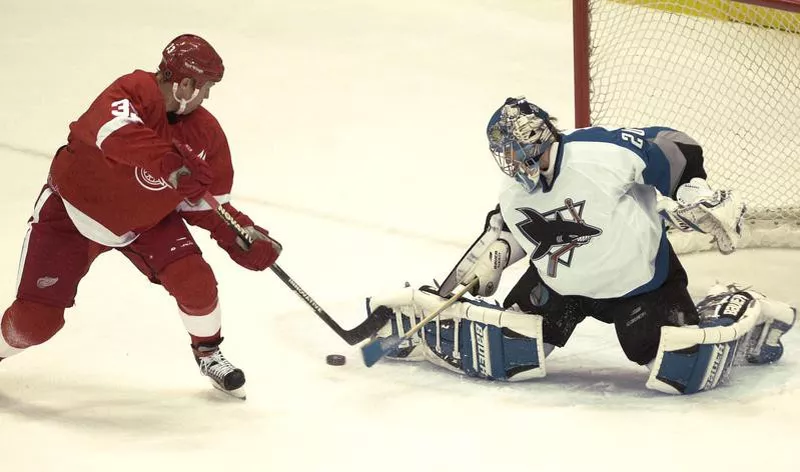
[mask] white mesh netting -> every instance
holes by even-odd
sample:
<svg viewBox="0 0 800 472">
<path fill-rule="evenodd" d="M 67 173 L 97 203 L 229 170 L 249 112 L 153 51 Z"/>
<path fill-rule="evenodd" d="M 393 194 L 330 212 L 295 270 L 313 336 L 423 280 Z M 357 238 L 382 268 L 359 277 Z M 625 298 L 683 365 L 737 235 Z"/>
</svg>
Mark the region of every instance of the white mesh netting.
<svg viewBox="0 0 800 472">
<path fill-rule="evenodd" d="M 732 189 L 740 193 L 748 205 L 748 221 L 744 246 L 771 246 L 800 247 L 800 118 L 800 14 L 753 6 L 725 0 L 589 0 L 590 41 L 589 49 L 591 123 L 618 126 L 664 125 L 686 131 L 704 146 L 709 182 L 715 187 Z"/>
</svg>

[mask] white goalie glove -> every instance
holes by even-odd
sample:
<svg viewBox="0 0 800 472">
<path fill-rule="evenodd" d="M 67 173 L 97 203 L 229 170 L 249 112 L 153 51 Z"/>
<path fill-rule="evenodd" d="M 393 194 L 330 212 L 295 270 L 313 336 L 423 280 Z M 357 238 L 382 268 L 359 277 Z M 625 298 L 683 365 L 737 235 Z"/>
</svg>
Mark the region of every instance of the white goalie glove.
<svg viewBox="0 0 800 472">
<path fill-rule="evenodd" d="M 739 200 L 734 192 L 727 190 L 712 190 L 706 180 L 694 177 L 691 181 L 679 187 L 676 194 L 676 201 L 662 195 L 657 196 L 657 208 L 660 214 L 673 225 L 684 232 L 695 231 L 711 235 L 719 251 L 723 254 L 729 254 L 733 252 L 740 240 L 745 209 L 744 203 Z"/>
<path fill-rule="evenodd" d="M 471 295 L 486 297 L 493 295 L 498 287 L 502 272 L 505 268 L 524 257 L 525 252 L 508 231 L 503 229 L 503 219 L 498 209 L 489 213 L 483 234 L 471 246 L 439 287 L 438 292 L 439 296 L 447 296 L 460 284 L 464 284 L 475 276 L 478 278 L 478 284 L 470 291 Z"/>
<path fill-rule="evenodd" d="M 497 290 L 502 272 L 509 264 L 511 253 L 510 245 L 506 240 L 498 239 L 490 244 L 485 250 L 477 259 L 473 261 L 473 266 L 464 272 L 461 282 L 471 280 L 473 276 L 478 278 L 478 285 L 470 291 L 473 295 L 484 296 L 484 297 L 493 295 Z"/>
</svg>

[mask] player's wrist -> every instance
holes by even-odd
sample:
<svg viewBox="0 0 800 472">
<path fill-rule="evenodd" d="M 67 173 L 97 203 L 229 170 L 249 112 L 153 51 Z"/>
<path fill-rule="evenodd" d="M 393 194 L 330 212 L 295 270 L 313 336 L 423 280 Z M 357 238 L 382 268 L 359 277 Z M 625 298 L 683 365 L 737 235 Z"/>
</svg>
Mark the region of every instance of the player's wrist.
<svg viewBox="0 0 800 472">
<path fill-rule="evenodd" d="M 169 182 L 171 178 L 177 174 L 182 168 L 185 168 L 182 157 L 178 154 L 174 152 L 168 152 L 161 158 L 160 165 L 160 177 Z"/>
</svg>

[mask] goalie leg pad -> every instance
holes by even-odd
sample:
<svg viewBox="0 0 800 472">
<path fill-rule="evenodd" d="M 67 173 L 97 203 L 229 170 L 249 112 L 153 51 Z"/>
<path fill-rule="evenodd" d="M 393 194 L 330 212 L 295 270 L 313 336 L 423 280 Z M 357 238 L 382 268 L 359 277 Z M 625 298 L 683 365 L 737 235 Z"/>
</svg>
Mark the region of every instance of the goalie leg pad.
<svg viewBox="0 0 800 472">
<path fill-rule="evenodd" d="M 388 358 L 406 360 L 427 360 L 434 364 L 455 372 L 486 379 L 516 381 L 542 377 L 546 375 L 544 360 L 549 347 L 542 343 L 542 317 L 500 308 L 486 303 L 465 299 L 452 305 L 410 339 L 406 341 L 394 352 L 387 354 Z M 376 337 L 387 337 L 393 334 L 401 336 L 428 314 L 437 309 L 446 300 L 424 289 L 418 290 L 408 289 L 386 297 L 374 297 L 368 300 L 368 311 L 371 305 L 378 305 L 374 310 L 389 310 L 390 320 Z"/>
<path fill-rule="evenodd" d="M 724 382 L 729 378 L 739 341 L 737 340 L 726 343 L 708 344 L 698 344 L 686 349 L 664 352 L 662 357 L 657 359 L 659 363 L 658 368 L 653 370 L 647 383 L 647 387 L 661 392 L 675 394 L 689 394 L 711 389 Z"/>
<path fill-rule="evenodd" d="M 663 327 L 657 355 L 651 367 L 651 373 L 647 383 L 648 388 L 671 394 L 689 394 L 712 389 L 726 382 L 730 377 L 740 346 L 747 344 L 747 336 L 761 319 L 761 306 L 750 292 L 734 292 L 708 298 L 699 304 L 698 309 L 703 317 L 698 326 L 676 327 Z"/>
<path fill-rule="evenodd" d="M 750 302 L 740 297 L 748 297 L 760 306 L 759 318 L 742 343 L 744 355 L 738 361 L 745 360 L 751 364 L 763 364 L 776 362 L 782 357 L 783 351 L 782 336 L 794 326 L 796 319 L 796 309 L 788 304 L 778 301 L 769 299 L 762 294 L 753 290 L 742 290 L 735 284 L 728 285 L 716 285 L 710 289 L 707 297 L 698 304 L 698 310 L 702 311 L 705 317 L 726 316 L 727 313 L 736 313 L 739 309 L 739 305 Z"/>
<path fill-rule="evenodd" d="M 430 323 L 425 329 L 423 350 L 425 357 L 433 363 L 457 372 L 461 372 L 469 376 L 491 380 L 518 381 L 544 377 L 545 373 L 541 335 L 537 338 L 525 336 L 510 329 L 464 319 L 453 319 Z M 530 320 L 539 324 L 539 331 L 541 326 L 541 320 Z M 537 315 L 521 315 L 535 318 Z"/>
<path fill-rule="evenodd" d="M 764 321 L 755 327 L 749 336 L 749 340 L 747 344 L 745 358 L 749 364 L 766 364 L 775 362 L 781 358 L 784 350 L 781 337 L 792 328 L 796 321 L 796 308 L 782 302 L 765 299 L 761 299 L 762 317 Z"/>
<path fill-rule="evenodd" d="M 403 314 L 400 310 L 394 310 L 388 306 L 382 305 L 377 306 L 373 311 L 370 306 L 371 299 L 367 298 L 367 311 L 370 316 L 374 313 L 385 312 L 384 317 L 389 319 L 389 322 L 380 329 L 371 339 L 381 338 L 382 339 L 394 336 L 402 337 L 407 332 L 421 319 Z M 392 359 L 408 361 L 420 361 L 425 359 L 421 351 L 416 348 L 420 345 L 421 340 L 419 332 L 410 338 L 404 341 L 394 350 L 387 353 L 385 357 Z"/>
</svg>

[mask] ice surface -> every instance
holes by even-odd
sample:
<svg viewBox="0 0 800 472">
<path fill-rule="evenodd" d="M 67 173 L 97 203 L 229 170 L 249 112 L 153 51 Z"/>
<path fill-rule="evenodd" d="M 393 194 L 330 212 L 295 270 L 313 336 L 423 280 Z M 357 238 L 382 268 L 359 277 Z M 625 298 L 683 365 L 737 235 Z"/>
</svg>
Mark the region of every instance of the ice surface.
<svg viewBox="0 0 800 472">
<path fill-rule="evenodd" d="M 226 60 L 226 76 L 207 103 L 226 129 L 238 171 L 233 201 L 286 245 L 279 264 L 333 316 L 349 327 L 363 318 L 363 297 L 411 282 L 416 284 L 443 277 L 481 228 L 485 212 L 494 205 L 499 174 L 486 148 L 483 132 L 487 119 L 506 96 L 524 94 L 568 125 L 572 124 L 570 3 L 565 0 L 243 1 L 100 2 L 31 0 L 4 5 L 0 21 L 0 160 L 5 175 L 0 204 L 4 221 L 0 293 L 7 304 L 13 299 L 20 245 L 34 200 L 45 179 L 49 157 L 65 139 L 68 126 L 112 79 L 135 68 L 154 69 L 166 41 L 187 30 L 209 38 Z M 76 307 L 67 312 L 67 325 L 52 341 L 0 364 L 0 465 L 8 471 L 180 471 L 184 470 L 311 471 L 447 471 L 522 470 L 551 471 L 797 470 L 800 415 L 800 335 L 787 334 L 785 358 L 777 365 L 740 369 L 728 387 L 692 397 L 669 397 L 643 389 L 647 371 L 624 360 L 612 327 L 590 320 L 579 327 L 568 346 L 550 356 L 546 380 L 510 385 L 463 379 L 427 365 L 382 363 L 369 370 L 359 363 L 358 349 L 344 344 L 274 275 L 242 271 L 202 233 L 196 234 L 219 278 L 224 315 L 225 354 L 248 375 L 248 401 L 222 398 L 198 373 L 173 302 L 160 287 L 151 285 L 117 253 L 102 255 L 81 285 Z M 717 279 L 751 283 L 777 299 L 796 301 L 798 251 L 748 250 L 726 257 L 711 253 L 684 257 L 693 293 L 700 294 Z M 329 352 L 348 355 L 347 365 L 333 368 L 324 362 Z"/>
</svg>

